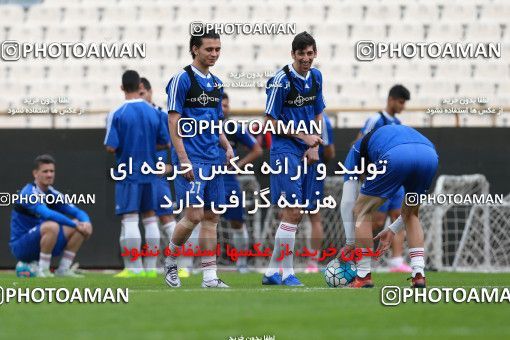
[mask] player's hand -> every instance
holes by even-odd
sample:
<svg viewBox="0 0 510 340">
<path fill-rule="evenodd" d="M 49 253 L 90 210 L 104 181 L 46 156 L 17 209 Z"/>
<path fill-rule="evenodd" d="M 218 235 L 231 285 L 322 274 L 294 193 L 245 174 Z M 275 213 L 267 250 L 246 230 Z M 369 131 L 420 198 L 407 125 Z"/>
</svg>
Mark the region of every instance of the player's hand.
<svg viewBox="0 0 510 340">
<path fill-rule="evenodd" d="M 195 180 L 194 173 L 193 174 L 193 169 L 190 169 L 190 170 L 183 174 L 182 174 L 185 179 L 190 182 Z M 191 165 L 191 163 L 187 157 L 186 159 L 180 160 L 180 162 L 181 166 L 186 164 Z"/>
<path fill-rule="evenodd" d="M 380 256 L 381 255 L 390 248 L 392 242 L 395 235 L 395 234 L 391 229 L 387 228 L 385 228 L 374 237 L 374 241 L 379 240 L 379 244 L 376 253 L 380 252 Z"/>
<path fill-rule="evenodd" d="M 305 153 L 304 157 L 308 158 L 307 159 L 307 164 L 309 165 L 314 163 L 318 161 L 319 159 L 318 151 L 318 147 L 311 147 L 313 148 L 309 148 Z"/>
<path fill-rule="evenodd" d="M 313 147 L 323 144 L 323 140 L 317 135 L 302 135 L 301 138 L 309 147 Z"/>
<path fill-rule="evenodd" d="M 234 158 L 234 153 L 232 148 L 229 143 L 227 150 L 225 151 L 226 157 L 226 165 L 229 165 L 232 158 Z"/>
<path fill-rule="evenodd" d="M 82 234 L 85 238 L 86 239 L 90 238 L 91 235 L 93 230 L 92 224 L 88 222 L 79 222 L 77 225 L 76 230 Z"/>
<path fill-rule="evenodd" d="M 173 169 L 173 165 L 169 164 L 166 164 L 165 167 L 165 172 L 164 176 L 166 176 L 172 173 Z"/>
</svg>

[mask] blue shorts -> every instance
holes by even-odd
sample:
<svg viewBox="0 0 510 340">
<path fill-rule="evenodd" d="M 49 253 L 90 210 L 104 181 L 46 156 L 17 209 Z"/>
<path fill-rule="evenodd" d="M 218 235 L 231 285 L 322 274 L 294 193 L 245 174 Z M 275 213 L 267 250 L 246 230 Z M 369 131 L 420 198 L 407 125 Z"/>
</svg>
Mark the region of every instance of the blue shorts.
<svg viewBox="0 0 510 340">
<path fill-rule="evenodd" d="M 157 194 L 158 190 L 156 181 L 145 183 L 128 182 L 122 181 L 116 183 L 115 190 L 115 203 L 116 201 L 115 211 L 116 215 L 122 215 L 128 213 L 138 213 L 151 211 L 155 211 L 158 205 L 158 198 Z"/>
<path fill-rule="evenodd" d="M 309 189 L 312 189 L 311 185 L 307 191 L 306 180 L 306 175 L 303 175 L 303 169 L 301 169 L 301 176 L 297 177 L 298 167 L 303 168 L 303 158 L 293 154 L 270 154 L 270 167 L 275 170 L 281 165 L 282 170 L 280 174 L 270 174 L 270 180 L 271 204 L 277 204 L 280 197 L 284 195 L 287 201 L 292 204 L 296 202 L 299 204 L 303 204 L 307 198 L 311 200 Z M 287 173 L 285 173 L 285 159 L 287 159 Z"/>
<path fill-rule="evenodd" d="M 405 194 L 404 187 L 400 187 L 396 194 L 391 197 L 390 199 L 386 200 L 384 204 L 377 210 L 380 212 L 387 213 L 388 211 L 399 210 L 401 209 L 402 203 L 404 199 Z"/>
<path fill-rule="evenodd" d="M 39 260 L 41 234 L 40 229 L 41 225 L 37 225 L 29 230 L 29 231 L 17 240 L 11 243 L 10 244 L 11 251 L 18 261 L 29 262 Z M 57 240 L 51 255 L 56 257 L 61 255 L 67 244 L 67 240 L 64 234 L 62 225 L 60 225 Z"/>
<path fill-rule="evenodd" d="M 379 164 L 379 160 L 387 160 L 385 173 L 377 175 L 373 180 L 365 180 L 359 192 L 369 196 L 374 196 L 389 199 L 396 194 L 400 187 L 403 186 L 406 193 L 416 193 L 419 195 L 425 193 L 429 188 L 437 170 L 438 162 L 438 156 L 435 150 L 430 146 L 423 144 L 414 143 L 412 144 L 403 144 L 396 146 L 389 150 L 377 160 L 372 160 L 376 165 L 378 170 L 381 170 L 383 164 Z"/>
<path fill-rule="evenodd" d="M 305 197 L 309 199 L 309 204 L 307 210 L 310 211 L 315 210 L 317 207 L 318 201 L 323 199 L 324 193 L 324 180 L 318 180 L 317 178 L 319 175 L 317 168 L 320 163 L 317 162 L 307 167 L 307 173 L 304 180 L 304 187 Z"/>
<path fill-rule="evenodd" d="M 211 204 L 214 203 L 215 207 L 218 208 L 218 204 L 225 204 L 225 189 L 222 175 L 215 175 L 212 179 L 206 180 L 200 178 L 198 169 L 201 168 L 203 176 L 210 176 L 212 172 L 212 164 L 200 163 L 192 163 L 195 180 L 189 183 L 182 175 L 177 175 L 174 184 L 177 202 L 177 206 L 180 208 L 181 201 L 185 205 L 184 209 L 190 205 L 199 204 L 201 199 L 204 203 L 204 210 L 211 210 Z M 189 195 L 189 199 L 187 202 L 187 192 Z"/>
<path fill-rule="evenodd" d="M 164 208 L 160 206 L 169 204 L 164 197 L 165 195 L 169 200 L 173 202 L 172 196 L 168 180 L 164 177 L 162 177 L 157 179 L 157 191 L 158 203 L 155 212 L 157 216 L 172 215 L 173 213 L 173 207 Z"/>
<path fill-rule="evenodd" d="M 228 208 L 222 216 L 228 221 L 239 221 L 244 222 L 244 209 L 242 200 L 242 196 L 240 184 L 236 177 L 233 175 L 224 175 L 225 198 L 225 202 L 229 205 L 229 200 L 232 195 L 234 195 L 238 197 L 240 203 L 239 206 L 232 208 Z M 235 194 L 231 193 L 235 190 Z"/>
</svg>

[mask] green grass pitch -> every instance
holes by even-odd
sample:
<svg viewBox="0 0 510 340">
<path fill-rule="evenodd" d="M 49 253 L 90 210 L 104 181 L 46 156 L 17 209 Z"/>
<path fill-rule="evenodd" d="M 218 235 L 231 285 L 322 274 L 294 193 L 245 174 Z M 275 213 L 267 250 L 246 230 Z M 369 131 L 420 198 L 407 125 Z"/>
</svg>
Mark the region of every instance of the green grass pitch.
<svg viewBox="0 0 510 340">
<path fill-rule="evenodd" d="M 261 274 L 219 273 L 232 288 L 228 290 L 208 290 L 200 288 L 201 274 L 182 281 L 183 288 L 171 289 L 164 284 L 162 276 L 156 279 L 117 279 L 105 274 L 87 274 L 85 279 L 21 279 L 10 273 L 1 273 L 0 287 L 36 287 L 129 288 L 129 304 L 100 304 L 56 303 L 24 304 L 12 303 L 0 305 L 0 339 L 226 339 L 243 336 L 263 339 L 264 335 L 271 335 L 278 339 L 326 339 L 381 338 L 396 339 L 407 337 L 414 339 L 453 338 L 487 338 L 495 336 L 510 336 L 510 304 L 449 303 L 445 304 L 406 304 L 394 307 L 383 306 L 380 301 L 380 288 L 385 285 L 408 286 L 406 274 L 374 273 L 375 289 L 327 289 L 321 274 L 298 275 L 306 286 L 297 288 L 261 286 Z M 457 287 L 510 286 L 510 274 L 450 273 L 430 272 L 427 277 L 430 287 Z"/>
</svg>

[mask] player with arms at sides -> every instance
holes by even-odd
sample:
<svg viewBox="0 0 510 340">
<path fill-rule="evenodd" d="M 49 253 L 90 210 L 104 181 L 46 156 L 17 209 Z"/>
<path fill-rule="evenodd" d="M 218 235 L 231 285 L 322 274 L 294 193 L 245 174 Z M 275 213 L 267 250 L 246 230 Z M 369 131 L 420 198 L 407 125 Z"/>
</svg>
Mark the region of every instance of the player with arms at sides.
<svg viewBox="0 0 510 340">
<path fill-rule="evenodd" d="M 186 136 L 182 118 L 195 121 L 197 127 L 201 119 L 217 124 L 223 117 L 221 101 L 223 89 L 221 81 L 209 72 L 209 68 L 214 66 L 219 57 L 221 48 L 220 36 L 215 31 L 206 31 L 200 36 L 191 36 L 189 49 L 193 59 L 192 65 L 185 66 L 184 70 L 173 76 L 167 86 L 170 135 L 172 142 L 172 164 L 181 171 L 186 170 L 186 166 L 193 166 L 186 173 L 177 175 L 174 183 L 178 205 L 187 204 L 184 208 L 184 217 L 177 223 L 169 245 L 170 255 L 165 260 L 165 281 L 171 287 L 180 287 L 181 283 L 177 273 L 177 261 L 176 250 L 185 244 L 196 226 L 200 223 L 199 241 L 200 251 L 209 253 L 201 258 L 203 277 L 202 288 L 229 288 L 217 275 L 216 256 L 218 215 L 212 211 L 212 204 L 217 208 L 226 202 L 222 175 L 216 175 L 211 179 L 205 180 L 199 175 L 201 171 L 203 177 L 211 176 L 213 166 L 222 164 L 220 160 L 220 147 L 225 150 L 227 164 L 233 156 L 233 151 L 226 137 L 216 129 L 204 131 Z"/>
<path fill-rule="evenodd" d="M 406 193 L 415 193 L 419 195 L 427 192 L 436 173 L 438 162 L 438 157 L 433 143 L 417 131 L 404 125 L 387 125 L 371 132 L 354 144 L 348 154 L 344 164 L 345 168 L 350 171 L 360 167 L 363 157 L 366 169 L 369 163 L 375 164 L 379 172 L 386 166 L 385 172 L 377 175 L 372 180 L 367 179 L 363 181 L 359 194 L 356 199 L 359 178 L 352 175 L 346 174 L 341 205 L 341 211 L 347 240 L 342 252 L 348 256 L 354 247 L 362 249 L 364 255 L 373 249 L 372 215 L 388 199 L 389 199 L 403 186 Z M 373 239 L 380 239 L 378 250 L 384 251 L 388 249 L 395 235 L 405 226 L 408 240 L 412 271 L 412 286 L 418 288 L 425 287 L 424 258 L 424 243 L 423 230 L 418 217 L 419 206 L 407 206 L 404 201 L 401 211 L 401 215 Z M 352 288 L 370 288 L 374 286 L 371 277 L 371 257 L 363 256 L 357 264 L 357 276 L 351 284 Z"/>
<path fill-rule="evenodd" d="M 104 143 L 107 152 L 115 154 L 116 166 L 114 173 L 115 185 L 115 214 L 121 216 L 121 228 L 120 243 L 121 251 L 141 248 L 141 236 L 139 228 L 139 214 L 141 214 L 144 227 L 146 240 L 149 250 L 154 251 L 159 247 L 160 234 L 155 211 L 157 207 L 158 177 L 153 172 L 146 174 L 142 173 L 142 167 L 146 161 L 150 168 L 156 170 L 156 150 L 169 148 L 169 137 L 164 120 L 166 117 L 140 97 L 140 77 L 136 71 L 126 70 L 122 77 L 122 90 L 125 95 L 125 102 L 118 108 L 108 115 L 106 136 Z M 121 277 L 157 277 L 157 257 L 151 256 L 144 258 L 144 266 L 140 257 L 134 262 L 127 255 L 124 259 L 125 269 L 116 276 Z"/>
<path fill-rule="evenodd" d="M 233 232 L 233 246 L 239 250 L 246 250 L 249 246 L 249 237 L 247 228 L 245 224 L 244 212 L 244 208 L 242 204 L 242 195 L 240 183 L 236 175 L 232 174 L 224 174 L 223 178 L 225 186 L 226 202 L 228 203 L 232 195 L 236 195 L 239 199 L 240 205 L 234 208 L 228 208 L 222 217 L 229 221 Z M 239 125 L 236 133 L 232 134 L 225 133 L 226 136 L 234 152 L 234 156 L 237 154 L 239 146 L 243 146 L 250 151 L 245 156 L 236 163 L 239 168 L 244 169 L 244 166 L 251 163 L 262 156 L 263 152 L 261 147 L 253 136 L 248 131 L 244 133 Z M 222 99 L 222 108 L 225 119 L 229 119 L 230 111 L 229 99 L 228 95 L 224 91 Z M 237 269 L 240 273 L 245 273 L 248 271 L 247 264 L 247 257 L 239 257 L 236 263 Z M 220 148 L 221 159 L 225 161 L 225 152 Z"/>
<path fill-rule="evenodd" d="M 168 149 L 163 149 L 156 152 L 156 159 L 161 159 L 165 164 L 165 173 L 158 176 L 157 187 L 158 185 L 158 204 L 155 213 L 159 220 L 161 230 L 166 236 L 168 240 L 170 240 L 176 224 L 175 218 L 173 214 L 173 206 L 167 207 L 168 202 L 165 198 L 165 195 L 169 201 L 173 201 L 169 182 L 166 177 L 170 175 L 173 169 L 168 155 L 169 151 Z M 164 116 L 165 130 L 168 130 L 168 113 L 154 103 L 152 98 L 153 92 L 152 87 L 148 79 L 141 76 L 140 97 L 153 106 L 160 114 Z M 181 257 L 180 261 L 184 262 L 179 270 L 179 276 L 185 278 L 191 276 L 188 267 L 192 267 L 192 263 L 187 262 L 192 262 L 192 258 L 185 257 Z"/>
<path fill-rule="evenodd" d="M 325 164 L 335 158 L 335 150 L 333 128 L 330 120 L 327 114 L 323 111 L 322 116 L 322 132 L 321 137 L 323 141 L 323 144 L 319 145 L 319 161 L 308 166 L 307 176 L 311 177 L 304 182 L 312 186 L 307 191 L 312 192 L 313 198 L 308 209 L 309 212 L 316 210 L 318 200 L 322 200 L 324 195 L 324 179 L 316 179 L 320 175 L 317 170 L 319 164 Z M 318 254 L 320 254 L 323 240 L 323 226 L 322 221 L 321 212 L 320 210 L 316 213 L 309 213 L 309 216 L 311 224 L 311 239 L 310 245 L 314 254 L 316 250 Z M 310 258 L 304 273 L 316 273 L 319 271 L 318 264 L 318 258 L 320 255 L 316 257 Z M 319 195 L 314 194 L 318 191 Z"/>
<path fill-rule="evenodd" d="M 315 121 L 319 127 L 325 105 L 322 93 L 322 75 L 319 70 L 312 68 L 312 63 L 317 54 L 316 42 L 312 36 L 305 31 L 296 35 L 292 43 L 291 55 L 294 63 L 287 65 L 272 78 L 267 83 L 266 119 L 276 127 L 277 121 L 281 121 L 285 124 L 293 124 L 296 128 L 300 122 L 305 123 L 307 129 L 311 132 L 311 122 Z M 307 157 L 307 163 L 311 164 L 318 161 L 318 147 L 323 141 L 319 135 L 299 132 L 295 134 L 273 134 L 270 155 L 270 164 L 273 169 L 277 169 L 281 164 L 282 170 L 286 161 L 288 165 L 288 173 L 271 174 L 270 179 L 271 202 L 276 205 L 282 195 L 290 204 L 305 204 L 306 200 L 312 200 L 314 196 L 305 180 L 311 180 L 310 176 L 304 176 L 302 168 L 300 177 L 296 180 L 290 179 L 297 176 L 298 167 L 303 168 L 303 159 Z M 263 285 L 272 285 L 302 286 L 301 282 L 295 275 L 293 265 L 293 256 L 295 237 L 298 225 L 302 219 L 301 208 L 288 206 L 282 209 L 282 219 L 276 232 L 272 257 L 262 280 Z M 290 254 L 284 256 L 283 260 L 277 261 L 282 251 L 289 248 Z M 283 275 L 279 271 L 280 263 L 283 270 Z"/>
<path fill-rule="evenodd" d="M 18 195 L 24 198 L 15 203 L 11 216 L 11 235 L 9 243 L 11 251 L 18 261 L 29 262 L 38 261 L 38 266 L 35 275 L 41 277 L 63 276 L 68 277 L 83 277 L 71 269 L 72 262 L 83 241 L 89 238 L 92 233 L 92 227 L 89 216 L 82 210 L 71 204 L 57 202 L 55 198 L 61 195 L 53 186 L 55 178 L 55 159 L 51 156 L 46 154 L 35 157 L 33 172 L 34 182 L 26 185 Z M 60 263 L 54 274 L 50 272 L 51 256 L 59 256 L 63 254 Z M 30 195 L 37 195 L 37 201 L 33 198 L 27 201 Z M 53 199 L 42 199 L 42 196 L 53 196 Z M 56 202 L 51 205 L 45 202 Z"/>
<path fill-rule="evenodd" d="M 400 120 L 395 116 L 404 110 L 406 102 L 410 100 L 410 93 L 408 89 L 401 85 L 397 84 L 390 89 L 385 110 L 375 114 L 366 121 L 364 126 L 358 134 L 357 140 L 374 130 L 386 125 L 401 125 Z M 404 188 L 400 187 L 396 194 L 385 202 L 374 214 L 373 218 L 374 222 L 374 230 L 384 227 L 385 221 L 389 215 L 390 221 L 393 222 L 400 216 L 402 203 L 404 198 Z M 410 273 L 412 270 L 410 266 L 404 262 L 403 253 L 405 234 L 405 230 L 401 230 L 395 237 L 392 244 L 392 256 L 388 262 L 391 272 L 405 272 Z"/>
</svg>

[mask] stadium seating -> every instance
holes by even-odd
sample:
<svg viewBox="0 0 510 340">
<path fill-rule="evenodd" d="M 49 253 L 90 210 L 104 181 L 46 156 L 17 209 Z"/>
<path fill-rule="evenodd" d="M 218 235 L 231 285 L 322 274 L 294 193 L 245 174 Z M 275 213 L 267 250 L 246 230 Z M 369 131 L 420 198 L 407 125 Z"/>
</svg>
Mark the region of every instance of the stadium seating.
<svg viewBox="0 0 510 340">
<path fill-rule="evenodd" d="M 495 106 L 508 107 L 508 85 L 510 81 L 510 65 L 507 59 L 482 60 L 416 59 L 411 60 L 382 58 L 372 62 L 358 62 L 355 58 L 355 45 L 358 40 L 386 41 L 467 42 L 502 42 L 502 57 L 510 54 L 510 34 L 507 21 L 510 16 L 510 2 L 501 0 L 482 2 L 473 0 L 459 1 L 390 0 L 386 1 L 317 1 L 307 0 L 274 2 L 249 0 L 242 2 L 223 0 L 207 3 L 198 0 L 180 1 L 149 1 L 141 3 L 135 0 L 104 1 L 100 0 L 45 1 L 25 8 L 12 4 L 0 5 L 0 14 L 4 19 L 0 26 L 0 37 L 4 40 L 14 40 L 22 42 L 146 42 L 147 58 L 102 60 L 93 58 L 80 60 L 46 59 L 21 60 L 15 63 L 3 63 L 0 67 L 0 78 L 8 86 L 9 98 L 0 100 L 0 112 L 6 112 L 9 105 L 18 104 L 28 95 L 48 96 L 56 89 L 102 115 L 112 108 L 108 104 L 122 101 L 122 93 L 118 90 L 121 72 L 129 68 L 136 69 L 151 80 L 158 104 L 164 106 L 166 100 L 164 88 L 171 76 L 191 60 L 188 51 L 189 25 L 190 21 L 213 22 L 295 22 L 297 31 L 307 30 L 314 35 L 318 43 L 317 67 L 323 72 L 325 95 L 329 108 L 349 108 L 370 109 L 381 106 L 390 85 L 400 82 L 412 90 L 411 107 L 424 108 L 439 105 L 441 98 L 455 96 L 487 96 Z M 222 36 L 222 55 L 213 73 L 228 83 L 233 72 L 274 71 L 289 62 L 291 36 L 279 35 L 262 38 L 258 35 Z M 231 89 L 233 110 L 262 110 L 265 102 L 264 88 Z M 349 124 L 361 124 L 363 120 L 346 116 Z M 424 125 L 426 120 L 417 115 L 413 122 Z M 498 124 L 509 120 L 503 117 L 495 120 Z M 94 98 L 84 99 L 90 92 Z M 466 118 L 466 125 L 470 124 L 472 118 Z"/>
</svg>

